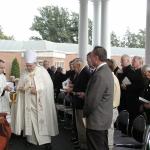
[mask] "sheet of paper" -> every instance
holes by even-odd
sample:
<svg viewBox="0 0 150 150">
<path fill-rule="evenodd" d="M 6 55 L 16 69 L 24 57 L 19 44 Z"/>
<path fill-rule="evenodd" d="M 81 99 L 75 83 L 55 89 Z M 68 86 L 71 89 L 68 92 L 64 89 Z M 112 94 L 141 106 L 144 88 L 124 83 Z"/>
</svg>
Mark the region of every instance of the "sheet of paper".
<svg viewBox="0 0 150 150">
<path fill-rule="evenodd" d="M 86 129 L 86 118 L 82 118 L 83 123 Z"/>
<path fill-rule="evenodd" d="M 139 100 L 145 103 L 150 103 L 150 101 L 145 99 L 146 98 L 140 97 L 139 96 Z"/>
<path fill-rule="evenodd" d="M 122 82 L 124 85 L 131 85 L 131 82 L 128 77 L 125 77 Z"/>
</svg>

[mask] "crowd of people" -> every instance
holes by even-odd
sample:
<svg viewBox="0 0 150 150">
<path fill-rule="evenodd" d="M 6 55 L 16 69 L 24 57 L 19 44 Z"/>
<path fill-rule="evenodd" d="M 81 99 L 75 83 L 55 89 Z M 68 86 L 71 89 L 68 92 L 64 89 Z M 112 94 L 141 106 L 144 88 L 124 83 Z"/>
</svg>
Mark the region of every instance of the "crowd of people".
<svg viewBox="0 0 150 150">
<path fill-rule="evenodd" d="M 140 56 L 135 56 L 132 58 L 127 55 L 121 57 L 120 66 L 115 60 L 107 58 L 107 52 L 103 47 L 97 46 L 87 54 L 87 63 L 80 58 L 76 58 L 69 62 L 70 69 L 64 73 L 61 67 L 56 68 L 50 65 L 48 60 L 43 60 L 43 66 L 37 64 L 37 56 L 36 52 L 29 50 L 25 52 L 25 59 L 26 67 L 19 80 L 15 88 L 17 96 L 16 99 L 16 103 L 12 103 L 10 108 L 9 92 L 13 89 L 6 83 L 6 77 L 4 73 L 5 65 L 4 61 L 0 59 L 0 139 L 5 136 L 6 142 L 0 145 L 7 145 L 10 137 L 10 132 L 17 135 L 23 135 L 29 143 L 36 145 L 47 150 L 51 150 L 51 137 L 59 134 L 58 123 L 58 113 L 56 109 L 56 104 L 62 104 L 66 105 L 64 102 L 66 98 L 72 110 L 72 140 L 75 149 L 84 150 L 112 150 L 114 145 L 113 138 L 114 140 L 114 124 L 120 112 L 126 109 L 129 113 L 129 122 L 128 135 L 130 136 L 133 122 L 136 117 L 141 114 L 145 114 L 147 125 L 150 121 L 149 113 L 150 109 L 150 65 L 143 65 L 143 60 Z M 7 127 L 6 133 L 1 133 L 2 123 L 4 128 Z M 60 98 L 63 92 L 64 96 Z M 5 148 L 0 148 L 2 150 Z"/>
</svg>

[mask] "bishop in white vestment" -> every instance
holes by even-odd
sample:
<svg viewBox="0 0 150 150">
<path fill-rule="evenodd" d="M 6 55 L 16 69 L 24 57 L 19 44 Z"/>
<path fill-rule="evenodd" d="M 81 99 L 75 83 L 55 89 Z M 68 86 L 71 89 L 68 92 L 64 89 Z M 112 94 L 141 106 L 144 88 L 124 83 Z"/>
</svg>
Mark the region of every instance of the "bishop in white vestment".
<svg viewBox="0 0 150 150">
<path fill-rule="evenodd" d="M 18 135 L 20 135 L 22 130 L 23 130 L 24 134 L 27 138 L 27 141 L 33 144 L 37 145 L 41 145 L 51 143 L 51 136 L 54 136 L 58 134 L 58 130 L 57 117 L 54 101 L 54 93 L 53 84 L 51 79 L 47 71 L 42 66 L 38 66 L 36 63 L 36 53 L 33 51 L 26 51 L 25 56 L 26 65 L 26 69 L 24 73 L 22 75 L 19 81 L 17 88 L 17 99 L 16 106 L 11 108 L 14 109 L 13 112 L 13 116 L 15 116 L 13 119 L 12 126 L 13 132 Z"/>
</svg>

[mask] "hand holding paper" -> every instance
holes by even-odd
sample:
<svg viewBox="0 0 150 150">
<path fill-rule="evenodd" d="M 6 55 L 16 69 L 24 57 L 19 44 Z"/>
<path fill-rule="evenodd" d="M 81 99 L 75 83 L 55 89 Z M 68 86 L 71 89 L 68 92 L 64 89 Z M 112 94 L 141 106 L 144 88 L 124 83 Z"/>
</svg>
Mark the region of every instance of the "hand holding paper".
<svg viewBox="0 0 150 150">
<path fill-rule="evenodd" d="M 145 103 L 149 104 L 150 102 L 150 101 L 142 97 L 139 97 L 139 100 Z"/>
<path fill-rule="evenodd" d="M 126 77 L 122 80 L 122 84 L 125 85 L 131 85 L 132 84 L 128 77 Z"/>
</svg>

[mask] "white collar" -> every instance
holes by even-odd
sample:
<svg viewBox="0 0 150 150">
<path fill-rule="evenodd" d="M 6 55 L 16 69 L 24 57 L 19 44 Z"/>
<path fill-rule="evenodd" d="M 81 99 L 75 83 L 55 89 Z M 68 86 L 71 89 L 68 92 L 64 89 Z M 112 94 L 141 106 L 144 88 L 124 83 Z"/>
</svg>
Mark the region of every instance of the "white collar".
<svg viewBox="0 0 150 150">
<path fill-rule="evenodd" d="M 97 65 L 96 71 L 104 65 L 107 63 L 104 63 L 106 62 L 102 63 L 98 66 Z"/>
</svg>

